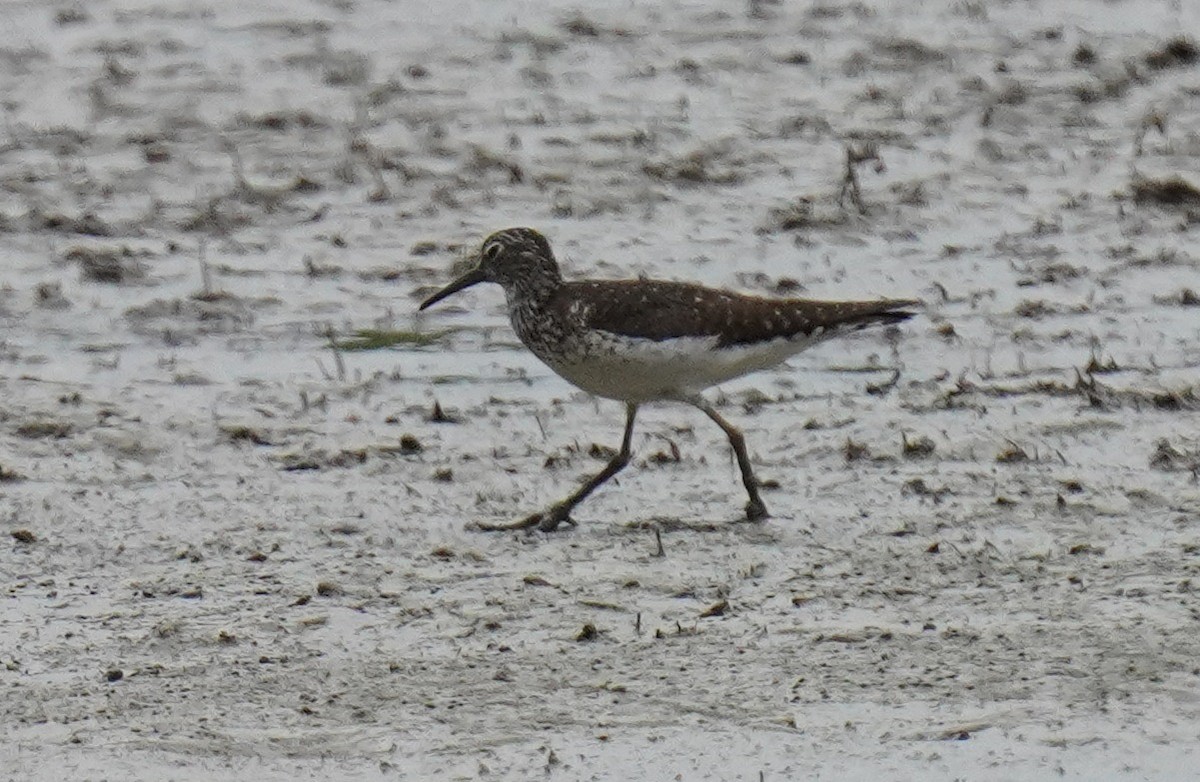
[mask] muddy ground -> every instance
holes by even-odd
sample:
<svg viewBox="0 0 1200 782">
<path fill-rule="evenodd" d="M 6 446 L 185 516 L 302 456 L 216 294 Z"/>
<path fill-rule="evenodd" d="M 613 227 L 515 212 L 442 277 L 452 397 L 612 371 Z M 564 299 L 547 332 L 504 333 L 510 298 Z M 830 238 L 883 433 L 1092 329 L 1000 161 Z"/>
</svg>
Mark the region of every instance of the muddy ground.
<svg viewBox="0 0 1200 782">
<path fill-rule="evenodd" d="M 0 731 L 0 769 L 9 780 L 114 779 L 1182 779 L 1200 763 L 1200 397 L 1200 92 L 1199 9 L 1191 2 L 677 2 L 590 8 L 582 3 L 449 1 L 435 14 L 420 4 L 379 0 L 27 3 L 2 5 L 0 168 Z M 553 534 L 484 534 L 472 528 L 537 511 L 597 468 L 620 438 L 621 406 L 577 393 L 521 350 L 507 325 L 500 290 L 483 286 L 422 317 L 413 310 L 486 232 L 530 224 L 551 237 L 569 275 L 686 278 L 758 293 L 840 298 L 918 295 L 928 306 L 920 319 L 836 341 L 712 395 L 745 432 L 774 517 L 757 525 L 738 521 L 743 495 L 721 432 L 692 409 L 662 406 L 642 414 L 634 467 L 577 512 L 578 527 Z"/>
</svg>

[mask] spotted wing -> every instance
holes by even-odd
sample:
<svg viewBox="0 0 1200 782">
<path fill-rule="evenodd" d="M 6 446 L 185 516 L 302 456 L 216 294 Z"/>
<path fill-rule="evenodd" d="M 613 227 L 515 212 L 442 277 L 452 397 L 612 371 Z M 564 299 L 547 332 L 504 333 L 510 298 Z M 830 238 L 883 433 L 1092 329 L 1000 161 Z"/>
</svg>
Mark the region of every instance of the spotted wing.
<svg viewBox="0 0 1200 782">
<path fill-rule="evenodd" d="M 815 337 L 877 323 L 895 323 L 911 317 L 918 302 L 910 300 L 881 300 L 866 302 L 825 302 L 800 299 L 773 299 L 736 294 L 691 284 L 648 280 L 570 282 L 561 290 L 559 305 L 571 308 L 583 315 L 585 326 L 624 336 L 658 341 L 682 337 L 716 337 L 718 347 L 759 343 L 779 338 Z"/>
</svg>

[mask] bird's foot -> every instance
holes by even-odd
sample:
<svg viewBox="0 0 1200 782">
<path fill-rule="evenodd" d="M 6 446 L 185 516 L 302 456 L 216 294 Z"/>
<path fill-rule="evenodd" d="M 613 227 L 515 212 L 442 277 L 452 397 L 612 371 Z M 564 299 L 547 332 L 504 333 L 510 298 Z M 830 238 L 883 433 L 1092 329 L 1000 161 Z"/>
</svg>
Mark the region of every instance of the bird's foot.
<svg viewBox="0 0 1200 782">
<path fill-rule="evenodd" d="M 535 513 L 516 521 L 498 524 L 483 522 L 476 522 L 473 526 L 475 530 L 486 532 L 523 530 L 535 527 L 544 532 L 551 532 L 556 530 L 560 524 L 566 523 L 574 526 L 575 522 L 569 517 L 569 509 L 557 504 L 544 511 Z"/>
<path fill-rule="evenodd" d="M 545 532 L 555 531 L 559 525 L 565 523 L 575 527 L 575 522 L 569 517 L 570 508 L 561 504 L 552 505 L 547 511 L 534 514 L 527 519 L 531 524 L 536 524 L 539 530 Z"/>
<path fill-rule="evenodd" d="M 770 515 L 764 503 L 757 497 L 753 497 L 747 504 L 745 508 L 746 518 L 749 521 L 761 521 L 770 517 Z"/>
</svg>

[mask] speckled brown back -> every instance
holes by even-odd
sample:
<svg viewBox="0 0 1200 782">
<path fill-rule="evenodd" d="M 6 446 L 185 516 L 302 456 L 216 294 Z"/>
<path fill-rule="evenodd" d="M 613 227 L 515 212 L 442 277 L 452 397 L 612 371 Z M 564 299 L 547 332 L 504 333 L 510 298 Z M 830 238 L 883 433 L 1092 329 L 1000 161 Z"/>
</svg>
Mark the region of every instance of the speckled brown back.
<svg viewBox="0 0 1200 782">
<path fill-rule="evenodd" d="M 873 323 L 895 323 L 911 317 L 918 302 L 911 300 L 881 300 L 861 302 L 825 302 L 800 299 L 773 299 L 742 295 L 685 283 L 645 280 L 567 282 L 556 293 L 550 307 L 564 314 L 573 310 L 583 316 L 585 326 L 621 335 L 658 341 L 680 337 L 718 336 L 718 347 L 752 344 L 782 337 L 812 336 Z"/>
</svg>

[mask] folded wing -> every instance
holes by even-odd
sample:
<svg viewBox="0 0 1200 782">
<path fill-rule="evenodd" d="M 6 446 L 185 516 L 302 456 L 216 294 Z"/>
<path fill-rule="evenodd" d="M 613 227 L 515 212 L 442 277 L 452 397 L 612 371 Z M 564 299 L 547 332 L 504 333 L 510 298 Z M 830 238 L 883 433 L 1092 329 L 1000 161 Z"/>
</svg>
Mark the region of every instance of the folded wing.
<svg viewBox="0 0 1200 782">
<path fill-rule="evenodd" d="M 891 300 L 828 302 L 800 299 L 774 299 L 737 294 L 684 283 L 642 280 L 568 282 L 559 293 L 558 306 L 575 310 L 583 317 L 585 326 L 624 336 L 659 341 L 682 337 L 717 337 L 717 347 L 758 344 L 781 338 L 818 338 L 879 323 L 892 324 L 912 317 L 919 302 L 912 300 Z"/>
</svg>

